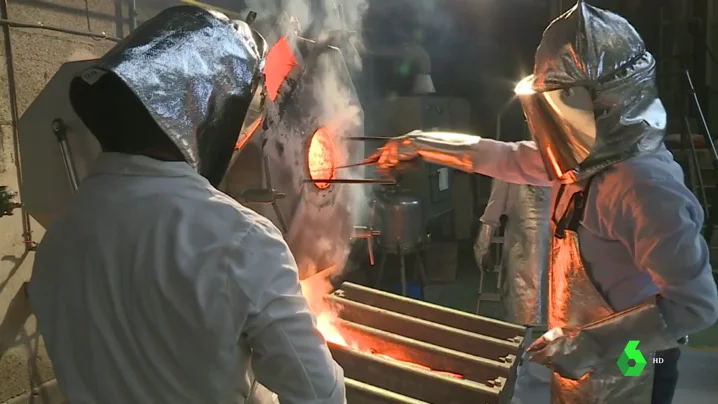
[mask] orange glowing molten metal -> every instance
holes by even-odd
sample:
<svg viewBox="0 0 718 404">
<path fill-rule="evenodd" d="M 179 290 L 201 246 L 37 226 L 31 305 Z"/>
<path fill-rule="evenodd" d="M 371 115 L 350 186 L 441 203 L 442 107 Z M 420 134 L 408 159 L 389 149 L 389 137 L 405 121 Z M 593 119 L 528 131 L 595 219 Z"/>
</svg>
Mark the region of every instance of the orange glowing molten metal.
<svg viewBox="0 0 718 404">
<path fill-rule="evenodd" d="M 329 342 L 354 349 L 359 350 L 358 346 L 352 343 L 348 343 L 339 330 L 333 323 L 333 316 L 325 311 L 317 316 L 317 328 L 327 342 Z M 433 369 L 427 366 L 416 363 L 395 358 L 387 354 L 378 352 L 374 349 L 370 349 L 364 352 L 370 353 L 389 361 L 397 362 L 427 371 L 431 371 L 435 373 L 459 379 L 464 379 L 463 375 L 450 372 L 441 371 Z"/>
<path fill-rule="evenodd" d="M 336 154 L 332 134 L 329 129 L 322 127 L 313 134 L 310 141 L 307 158 L 309 174 L 312 180 L 335 179 L 336 159 Z M 327 189 L 332 183 L 324 182 L 313 182 L 320 189 Z"/>
</svg>

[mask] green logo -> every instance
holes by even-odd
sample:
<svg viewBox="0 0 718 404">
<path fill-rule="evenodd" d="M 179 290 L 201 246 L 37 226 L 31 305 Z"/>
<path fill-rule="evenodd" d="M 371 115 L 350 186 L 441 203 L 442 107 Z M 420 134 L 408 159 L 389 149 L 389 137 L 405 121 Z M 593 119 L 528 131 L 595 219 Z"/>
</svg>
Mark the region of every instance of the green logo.
<svg viewBox="0 0 718 404">
<path fill-rule="evenodd" d="M 640 342 L 637 340 L 630 340 L 627 344 L 617 362 L 617 364 L 623 375 L 630 377 L 640 376 L 646 366 L 647 362 L 644 356 L 637 348 Z M 633 364 L 629 363 L 633 360 Z"/>
</svg>

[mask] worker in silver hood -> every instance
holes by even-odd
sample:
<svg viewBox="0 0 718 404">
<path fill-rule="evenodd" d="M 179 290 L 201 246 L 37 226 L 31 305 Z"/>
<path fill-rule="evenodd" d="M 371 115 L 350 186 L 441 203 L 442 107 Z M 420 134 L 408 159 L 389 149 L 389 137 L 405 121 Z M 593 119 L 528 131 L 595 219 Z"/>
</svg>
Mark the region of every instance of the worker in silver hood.
<svg viewBox="0 0 718 404">
<path fill-rule="evenodd" d="M 488 204 L 480 219 L 481 224 L 474 246 L 475 259 L 480 270 L 486 272 L 493 270 L 494 265 L 490 247 L 496 231 L 501 225 L 500 219 L 503 215 L 507 217 L 500 265 L 502 282 L 500 286 L 501 304 L 503 309 L 502 318 L 508 322 L 530 326 L 546 326 L 547 282 L 550 232 L 549 225 L 550 188 L 507 183 L 494 178 Z"/>
<path fill-rule="evenodd" d="M 686 335 L 710 327 L 718 318 L 718 296 L 709 261 L 709 248 L 701 233 L 705 213 L 695 197 L 683 184 L 683 172 L 663 143 L 667 115 L 658 97 L 655 79 L 656 62 L 635 29 L 622 17 L 580 2 L 549 25 L 537 50 L 533 75 L 526 78 L 517 88 L 534 141 L 507 143 L 464 134 L 413 132 L 390 141 L 369 159 L 377 161 L 384 172 L 417 157 L 469 172 L 481 173 L 507 182 L 553 187 L 551 210 L 552 241 L 549 274 L 549 332 L 529 347 L 530 359 L 553 369 L 551 402 L 568 404 L 631 403 L 671 403 L 677 377 L 678 347 Z M 664 356 L 664 363 L 655 368 L 652 362 L 653 353 Z M 629 355 L 621 355 L 628 346 Z"/>
<path fill-rule="evenodd" d="M 170 7 L 140 26 L 70 84 L 72 108 L 100 142 L 103 152 L 83 181 L 68 210 L 52 224 L 39 245 L 27 292 L 59 384 L 69 403 L 219 403 L 345 403 L 343 373 L 330 354 L 301 291 L 296 263 L 279 230 L 268 220 L 215 189 L 226 170 L 249 105 L 260 84 L 266 44 L 246 23 L 193 6 Z"/>
</svg>

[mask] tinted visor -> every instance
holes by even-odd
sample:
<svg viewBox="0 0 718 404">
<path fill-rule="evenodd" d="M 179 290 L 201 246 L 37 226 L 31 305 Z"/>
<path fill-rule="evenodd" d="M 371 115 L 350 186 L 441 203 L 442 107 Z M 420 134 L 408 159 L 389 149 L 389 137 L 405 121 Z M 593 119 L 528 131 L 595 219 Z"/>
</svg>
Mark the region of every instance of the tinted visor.
<svg viewBox="0 0 718 404">
<path fill-rule="evenodd" d="M 562 179 L 570 172 L 574 170 L 587 158 L 596 143 L 596 124 L 592 99 L 590 91 L 583 87 L 574 87 L 550 91 L 540 92 L 532 91 L 534 79 L 533 75 L 527 77 L 516 86 L 516 93 L 520 100 L 530 129 L 534 140 L 541 153 L 550 180 Z"/>
</svg>

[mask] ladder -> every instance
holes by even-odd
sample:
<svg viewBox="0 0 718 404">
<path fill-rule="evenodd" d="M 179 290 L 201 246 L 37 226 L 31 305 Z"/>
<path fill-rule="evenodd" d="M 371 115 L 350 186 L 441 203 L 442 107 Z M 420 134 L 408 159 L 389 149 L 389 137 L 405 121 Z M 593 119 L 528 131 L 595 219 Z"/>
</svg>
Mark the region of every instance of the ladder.
<svg viewBox="0 0 718 404">
<path fill-rule="evenodd" d="M 703 207 L 706 219 L 703 230 L 704 237 L 710 246 L 714 274 L 718 274 L 718 238 L 714 236 L 718 218 L 718 155 L 710 128 L 711 124 L 704 112 L 711 103 L 712 74 L 718 62 L 712 52 L 711 40 L 716 0 L 701 0 L 683 1 L 671 0 L 661 2 L 657 47 L 654 51 L 658 64 L 658 78 L 659 90 L 669 115 L 667 145 L 672 151 L 676 160 L 684 169 L 686 184 L 694 193 Z"/>
</svg>

